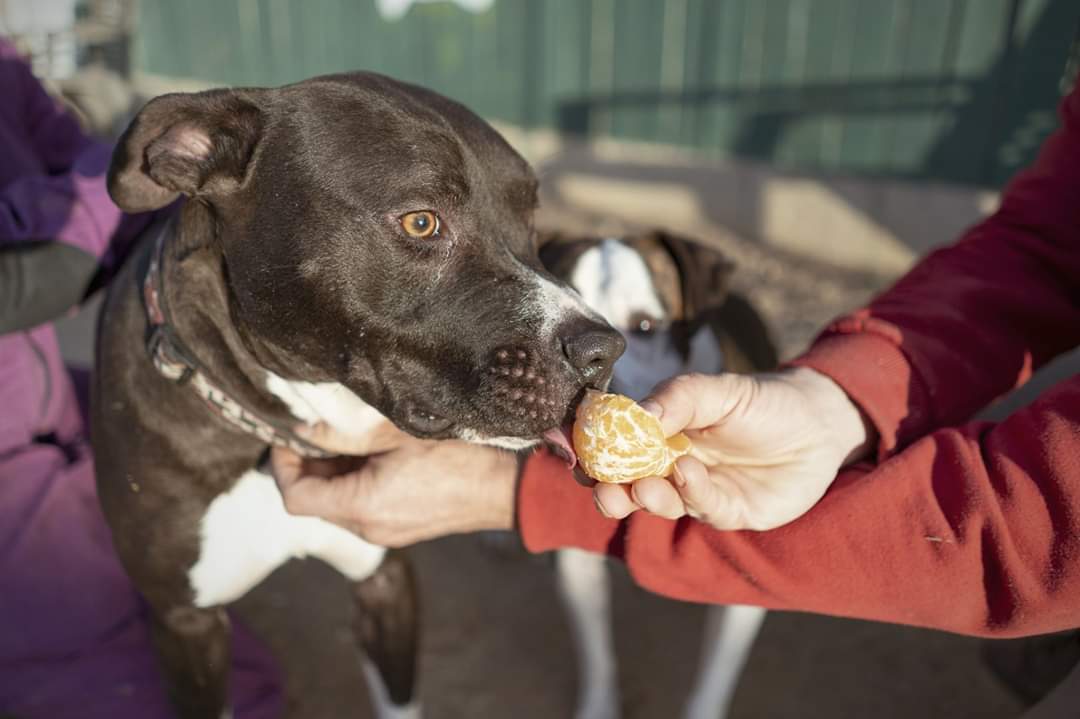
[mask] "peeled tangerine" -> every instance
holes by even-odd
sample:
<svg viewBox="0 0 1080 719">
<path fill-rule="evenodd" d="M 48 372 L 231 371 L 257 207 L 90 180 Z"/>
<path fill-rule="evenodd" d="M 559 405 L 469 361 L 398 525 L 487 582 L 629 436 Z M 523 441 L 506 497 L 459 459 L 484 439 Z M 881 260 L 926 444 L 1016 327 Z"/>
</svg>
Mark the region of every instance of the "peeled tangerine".
<svg viewBox="0 0 1080 719">
<path fill-rule="evenodd" d="M 578 407 L 572 435 L 575 452 L 584 472 L 597 481 L 609 483 L 623 483 L 650 476 L 666 477 L 671 474 L 675 460 L 691 451 L 690 439 L 681 433 L 665 439 L 659 419 L 625 396 L 589 390 Z"/>
</svg>

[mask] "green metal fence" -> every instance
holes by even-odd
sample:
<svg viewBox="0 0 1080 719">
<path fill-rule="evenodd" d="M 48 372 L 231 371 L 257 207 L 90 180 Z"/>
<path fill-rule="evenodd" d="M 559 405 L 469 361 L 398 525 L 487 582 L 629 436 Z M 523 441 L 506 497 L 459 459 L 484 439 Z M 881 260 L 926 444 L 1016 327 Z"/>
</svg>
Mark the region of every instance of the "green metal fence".
<svg viewBox="0 0 1080 719">
<path fill-rule="evenodd" d="M 383 19 L 372 0 L 141 0 L 135 67 L 146 72 L 246 85 L 279 84 L 342 69 L 370 69 L 429 86 L 464 102 L 482 115 L 529 127 L 553 127 L 569 133 L 611 136 L 688 146 L 709 157 L 737 156 L 761 160 L 793 170 L 941 180 L 994 187 L 1027 161 L 1055 123 L 1054 107 L 1070 81 L 1069 58 L 1076 55 L 1080 0 L 496 0 L 489 10 L 475 15 L 449 2 L 417 4 L 397 22 Z"/>
</svg>

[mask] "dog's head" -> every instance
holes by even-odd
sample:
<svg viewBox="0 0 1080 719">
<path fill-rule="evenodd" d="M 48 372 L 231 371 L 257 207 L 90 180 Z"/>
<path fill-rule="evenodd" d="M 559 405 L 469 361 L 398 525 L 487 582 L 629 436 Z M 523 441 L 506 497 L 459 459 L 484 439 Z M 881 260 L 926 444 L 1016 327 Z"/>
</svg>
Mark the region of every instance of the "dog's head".
<svg viewBox="0 0 1080 719">
<path fill-rule="evenodd" d="M 576 289 L 590 307 L 599 312 L 626 337 L 627 349 L 615 366 L 611 389 L 641 400 L 658 382 L 675 375 L 693 371 L 718 372 L 723 368 L 723 357 L 710 321 L 727 300 L 728 280 L 733 266 L 720 252 L 671 233 L 656 231 L 622 238 L 599 239 L 553 233 L 544 236 L 540 250 L 541 258 L 550 271 Z"/>
<path fill-rule="evenodd" d="M 109 191 L 121 209 L 141 211 L 163 207 L 182 194 L 190 198 L 185 212 L 196 212 L 208 226 L 228 286 L 231 316 L 254 355 L 268 370 L 291 380 L 341 383 L 409 432 L 420 436 L 465 438 L 521 447 L 561 421 L 586 386 L 604 386 L 623 347 L 623 338 L 540 265 L 532 223 L 537 184 L 530 167 L 489 125 L 462 106 L 432 92 L 373 74 L 358 73 L 315 79 L 276 89 L 221 90 L 161 96 L 144 107 L 120 140 L 109 175 Z"/>
</svg>

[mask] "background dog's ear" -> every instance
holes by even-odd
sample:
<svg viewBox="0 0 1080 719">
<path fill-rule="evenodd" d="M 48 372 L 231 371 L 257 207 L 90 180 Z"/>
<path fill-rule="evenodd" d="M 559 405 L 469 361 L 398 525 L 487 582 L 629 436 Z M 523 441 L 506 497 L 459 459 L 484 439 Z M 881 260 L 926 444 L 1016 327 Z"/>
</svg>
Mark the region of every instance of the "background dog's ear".
<svg viewBox="0 0 1080 719">
<path fill-rule="evenodd" d="M 250 94 L 229 90 L 212 90 L 203 93 L 163 95 L 151 101 L 141 110 L 121 137 L 114 152 L 108 175 L 108 189 L 111 197 L 121 209 L 131 212 L 154 210 L 167 205 L 181 195 L 204 197 L 212 201 L 232 192 L 243 183 L 254 150 L 262 133 L 263 114 L 251 100 Z"/>
<path fill-rule="evenodd" d="M 654 236 L 664 247 L 677 265 L 681 280 L 683 306 L 681 315 L 685 318 L 694 318 L 723 305 L 727 298 L 730 276 L 736 267 L 720 251 L 706 246 L 693 240 L 663 231 L 657 231 Z"/>
<path fill-rule="evenodd" d="M 539 231 L 538 236 L 539 255 L 542 263 L 547 271 L 564 281 L 568 281 L 573 269 L 581 255 L 586 251 L 598 244 L 599 240 L 590 237 L 566 235 L 556 231 Z"/>
</svg>

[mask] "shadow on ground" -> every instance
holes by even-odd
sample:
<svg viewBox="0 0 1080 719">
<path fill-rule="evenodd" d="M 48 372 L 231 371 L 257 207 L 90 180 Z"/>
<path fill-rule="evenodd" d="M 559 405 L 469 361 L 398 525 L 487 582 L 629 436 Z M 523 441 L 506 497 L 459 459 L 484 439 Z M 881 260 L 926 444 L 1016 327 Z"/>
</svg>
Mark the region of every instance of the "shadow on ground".
<svg viewBox="0 0 1080 719">
<path fill-rule="evenodd" d="M 420 679 L 426 717 L 542 719 L 572 716 L 576 677 L 569 629 L 556 597 L 552 567 L 546 558 L 507 554 L 473 538 L 458 537 L 425 544 L 412 549 L 426 601 Z M 993 680 L 979 661 L 977 640 L 908 628 L 797 614 L 772 613 L 767 619 L 735 699 L 732 719 L 795 717 L 806 719 L 873 717 L 880 719 L 1003 719 L 1017 715 L 1019 707 Z M 290 719 L 332 719 L 372 716 L 349 629 L 351 607 L 344 582 L 334 571 L 315 560 L 287 564 L 239 604 L 239 614 L 270 643 L 289 673 Z M 621 568 L 613 568 L 618 649 L 625 718 L 675 718 L 692 680 L 703 613 L 698 606 L 664 600 L 636 588 Z"/>
</svg>

